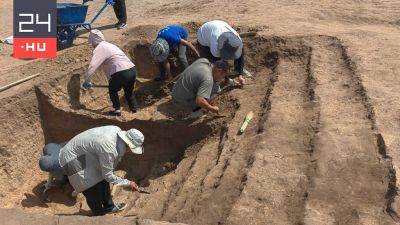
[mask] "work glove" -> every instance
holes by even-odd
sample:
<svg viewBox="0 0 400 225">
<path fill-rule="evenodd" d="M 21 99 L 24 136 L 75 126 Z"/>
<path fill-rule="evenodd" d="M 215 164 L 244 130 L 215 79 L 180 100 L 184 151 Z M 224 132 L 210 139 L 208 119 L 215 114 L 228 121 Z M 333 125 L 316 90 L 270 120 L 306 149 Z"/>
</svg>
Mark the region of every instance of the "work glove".
<svg viewBox="0 0 400 225">
<path fill-rule="evenodd" d="M 91 81 L 87 79 L 87 80 L 84 81 L 82 86 L 83 86 L 84 89 L 88 89 L 92 88 L 93 85 Z"/>
</svg>

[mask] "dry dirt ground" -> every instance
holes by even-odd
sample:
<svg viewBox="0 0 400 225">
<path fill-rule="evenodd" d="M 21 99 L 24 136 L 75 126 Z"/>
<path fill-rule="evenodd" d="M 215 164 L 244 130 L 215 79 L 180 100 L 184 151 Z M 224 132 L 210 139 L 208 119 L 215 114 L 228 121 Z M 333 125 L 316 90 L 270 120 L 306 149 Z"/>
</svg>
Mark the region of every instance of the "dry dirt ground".
<svg viewBox="0 0 400 225">
<path fill-rule="evenodd" d="M 39 171 L 37 164 L 44 143 L 66 141 L 81 131 L 95 126 L 114 124 L 126 129 L 132 127 L 141 129 L 146 137 L 145 154 L 141 156 L 127 155 L 117 170 L 144 187 L 151 194 L 141 194 L 123 190 L 117 192 L 115 200 L 129 203 L 128 209 L 118 216 L 191 224 L 395 224 L 399 222 L 400 204 L 398 199 L 400 155 L 400 117 L 400 81 L 396 75 L 399 71 L 400 2 L 392 0 L 336 0 L 283 0 L 279 1 L 261 0 L 238 1 L 190 0 L 173 1 L 130 0 L 128 4 L 129 26 L 120 32 L 108 26 L 116 22 L 112 10 L 108 8 L 96 23 L 108 39 L 122 48 L 134 60 L 139 72 L 136 92 L 141 110 L 136 114 L 125 113 L 117 119 L 105 115 L 111 109 L 105 86 L 107 82 L 101 73 L 96 74 L 94 91 L 85 92 L 79 88 L 92 50 L 85 44 L 87 33 L 82 32 L 71 48 L 60 52 L 56 60 L 18 60 L 11 58 L 12 48 L 0 43 L 0 86 L 38 72 L 42 76 L 0 93 L 0 169 L 0 208 L 18 208 L 27 213 L 51 215 L 78 215 L 69 218 L 78 221 L 89 212 L 82 195 L 75 199 L 68 197 L 68 188 L 55 189 L 46 195 L 40 194 L 47 175 Z M 157 75 L 157 69 L 150 59 L 148 47 L 160 26 L 177 23 L 189 28 L 191 41 L 195 42 L 195 32 L 198 25 L 212 19 L 223 19 L 231 24 L 242 33 L 247 52 L 246 63 L 255 76 L 241 89 L 228 90 L 215 100 L 222 108 L 221 118 L 210 115 L 200 120 L 184 120 L 172 109 L 169 95 L 170 86 L 150 81 Z M 0 7 L 0 17 L 3 22 L 0 35 L 5 37 L 11 34 L 11 15 L 12 1 L 8 0 Z M 255 115 L 244 135 L 237 134 L 240 125 L 248 111 L 253 111 Z M 104 1 L 90 2 L 90 18 Z"/>
</svg>

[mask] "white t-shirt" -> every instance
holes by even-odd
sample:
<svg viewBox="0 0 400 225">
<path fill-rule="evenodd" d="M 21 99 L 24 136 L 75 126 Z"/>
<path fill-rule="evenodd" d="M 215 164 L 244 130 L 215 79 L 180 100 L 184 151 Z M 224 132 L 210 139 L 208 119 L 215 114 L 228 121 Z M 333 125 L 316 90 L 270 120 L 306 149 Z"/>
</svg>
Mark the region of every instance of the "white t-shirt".
<svg viewBox="0 0 400 225">
<path fill-rule="evenodd" d="M 239 34 L 230 26 L 225 22 L 223 21 L 217 20 L 213 20 L 202 25 L 199 29 L 197 33 L 197 39 L 198 41 L 201 45 L 210 47 L 211 54 L 215 57 L 220 57 L 220 53 L 218 47 L 218 39 L 222 33 L 227 32 L 231 32 L 238 36 L 241 41 Z"/>
</svg>

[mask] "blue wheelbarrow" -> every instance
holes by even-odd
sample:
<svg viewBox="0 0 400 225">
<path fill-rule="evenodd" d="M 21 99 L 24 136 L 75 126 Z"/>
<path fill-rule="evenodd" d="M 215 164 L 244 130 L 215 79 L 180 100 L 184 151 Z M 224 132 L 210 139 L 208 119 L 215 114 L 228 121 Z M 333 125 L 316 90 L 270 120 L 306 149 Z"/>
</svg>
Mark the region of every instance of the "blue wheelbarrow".
<svg viewBox="0 0 400 225">
<path fill-rule="evenodd" d="M 88 9 L 88 5 L 84 4 L 89 0 L 84 0 L 82 4 L 66 3 L 57 3 L 57 49 L 60 50 L 67 48 L 71 46 L 76 36 L 76 32 L 77 28 L 82 27 L 89 31 L 91 30 L 91 25 L 105 9 L 107 7 L 114 4 L 114 0 L 106 0 L 104 5 L 94 17 L 90 22 L 85 21 Z"/>
</svg>

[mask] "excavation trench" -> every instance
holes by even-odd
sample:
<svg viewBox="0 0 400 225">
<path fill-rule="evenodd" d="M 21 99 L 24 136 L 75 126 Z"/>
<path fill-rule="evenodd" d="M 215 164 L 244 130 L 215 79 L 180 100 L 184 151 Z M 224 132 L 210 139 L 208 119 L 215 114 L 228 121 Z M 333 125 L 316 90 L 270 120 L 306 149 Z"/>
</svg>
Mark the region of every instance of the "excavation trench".
<svg viewBox="0 0 400 225">
<path fill-rule="evenodd" d="M 135 92 L 139 105 L 138 114 L 128 113 L 125 99 L 121 94 L 122 116 L 118 118 L 108 116 L 107 112 L 112 109 L 108 94 L 106 77 L 100 72 L 94 76 L 94 87 L 90 92 L 80 89 L 87 65 L 71 70 L 68 74 L 56 77 L 31 89 L 9 98 L 1 99 L 0 128 L 5 131 L 0 134 L 0 182 L 9 184 L 0 186 L 0 208 L 20 207 L 31 212 L 50 214 L 88 215 L 89 209 L 81 195 L 75 199 L 70 197 L 68 188 L 56 188 L 44 196 L 41 191 L 47 175 L 40 171 L 37 164 L 44 144 L 52 142 L 60 143 L 87 129 L 104 125 L 117 125 L 123 129 L 136 128 L 145 134 L 145 154 L 134 155 L 128 151 L 117 169 L 117 173 L 126 173 L 126 177 L 136 181 L 151 193 L 146 195 L 120 189 L 114 198 L 115 202 L 127 202 L 130 206 L 119 216 L 132 216 L 192 224 L 243 224 L 244 220 L 257 224 L 315 224 L 316 219 L 323 220 L 334 214 L 339 218 L 368 215 L 372 217 L 388 219 L 379 209 L 385 208 L 385 193 L 389 182 L 387 164 L 379 158 L 378 146 L 371 140 L 375 130 L 357 90 L 359 84 L 352 78 L 354 74 L 345 64 L 340 55 L 340 41 L 330 37 L 263 37 L 253 36 L 243 38 L 246 51 L 246 67 L 253 72 L 253 79 L 248 79 L 244 89 L 234 89 L 222 94 L 215 100 L 221 110 L 221 117 L 207 117 L 203 120 L 184 120 L 174 113 L 170 97 L 171 86 L 152 81 L 158 74 L 158 66 L 151 59 L 148 49 L 151 41 L 144 39 L 127 41 L 122 47 L 135 62 L 138 74 Z M 338 179 L 346 175 L 354 180 L 353 171 L 360 171 L 359 187 L 353 184 L 358 195 L 346 190 L 347 179 Z M 132 36 L 154 36 L 157 26 L 144 26 L 131 31 Z M 249 111 L 254 111 L 254 117 L 243 135 L 238 135 L 238 129 Z M 350 127 L 340 132 L 348 132 L 347 136 L 337 132 L 336 124 L 346 124 L 350 121 L 357 121 L 362 125 L 356 130 Z M 175 59 L 171 59 L 173 75 L 179 74 L 183 69 Z M 335 113 L 336 108 L 328 107 L 334 103 L 347 110 L 338 117 Z M 318 208 L 321 203 L 335 206 L 328 212 Z M 346 194 L 346 199 L 352 199 L 352 205 L 340 198 L 340 193 Z M 329 181 L 336 179 L 335 189 L 330 189 Z M 348 148 L 336 141 L 346 139 Z M 189 24 L 192 33 L 199 24 Z M 359 159 L 362 163 L 351 163 L 351 159 Z M 316 216 L 318 212 L 326 213 L 320 219 Z M 326 197 L 325 192 L 330 191 L 331 199 Z M 374 201 L 379 205 L 371 210 Z M 331 148 L 325 143 L 333 143 Z"/>
<path fill-rule="evenodd" d="M 125 178 L 136 181 L 143 188 L 150 188 L 152 180 L 163 180 L 164 176 L 174 171 L 183 158 L 198 151 L 209 139 L 215 139 L 211 136 L 216 132 L 216 125 L 220 122 L 212 122 L 213 125 L 205 123 L 193 123 L 189 121 L 176 121 L 165 118 L 154 117 L 150 120 L 144 120 L 139 113 L 137 115 L 125 112 L 121 120 L 107 115 L 107 111 L 112 107 L 108 96 L 107 81 L 101 71 L 96 74 L 94 80 L 95 87 L 89 91 L 83 90 L 80 86 L 83 80 L 86 67 L 74 70 L 66 76 L 60 77 L 35 87 L 34 93 L 37 102 L 38 114 L 42 132 L 35 132 L 41 141 L 41 143 L 34 144 L 39 151 L 35 158 L 40 157 L 40 149 L 44 143 L 61 143 L 69 140 L 79 133 L 91 128 L 106 125 L 116 125 L 125 130 L 132 128 L 140 129 L 145 136 L 145 153 L 141 155 L 135 155 L 129 152 L 125 156 L 117 168 L 118 174 L 126 174 Z M 140 58 L 137 63 L 138 81 L 135 88 L 135 93 L 137 97 L 139 110 L 145 110 L 168 95 L 171 87 L 152 81 L 158 74 L 158 68 L 152 61 L 148 52 L 149 43 L 133 41 L 124 46 L 132 59 Z M 67 186 L 61 186 L 50 191 L 45 195 L 41 193 L 44 183 L 43 179 L 35 183 L 31 194 L 21 202 L 21 206 L 35 212 L 40 212 L 58 214 L 89 214 L 89 209 L 81 195 L 75 199 L 70 197 L 71 188 Z M 229 105 L 234 104 L 234 100 L 229 98 L 224 102 L 229 112 Z M 173 64 L 173 74 L 175 75 L 183 69 Z M 134 193 L 122 190 L 121 196 L 136 195 Z M 34 177 L 43 177 L 43 173 L 36 169 Z M 127 108 L 125 99 L 121 96 L 122 109 Z M 222 120 L 231 119 L 230 115 Z M 167 104 L 172 104 L 169 100 Z"/>
<path fill-rule="evenodd" d="M 40 116 L 45 143 L 61 143 L 67 141 L 77 134 L 85 130 L 95 127 L 105 125 L 116 125 L 125 130 L 129 129 L 133 127 L 142 131 L 145 136 L 145 154 L 136 156 L 128 151 L 117 169 L 125 173 L 127 179 L 136 180 L 141 187 L 148 187 L 150 180 L 159 178 L 169 173 L 174 170 L 184 156 L 187 151 L 197 151 L 202 145 L 202 140 L 208 137 L 213 131 L 211 127 L 205 124 L 200 124 L 192 126 L 181 124 L 152 121 L 134 120 L 124 122 L 109 118 L 95 118 L 85 115 L 65 111 L 55 107 L 51 104 L 48 97 L 42 92 L 40 88 L 36 88 L 36 92 L 38 99 Z M 39 192 L 41 187 L 39 184 L 34 192 L 38 195 L 38 202 L 44 197 L 47 202 L 51 212 L 56 214 L 85 212 L 85 206 L 82 208 L 83 199 L 78 198 L 75 203 L 73 199 L 66 198 L 66 193 L 62 193 L 60 189 L 49 193 L 45 196 L 41 196 Z M 62 207 L 63 202 L 67 206 L 71 206 L 72 201 L 76 207 Z"/>
</svg>

